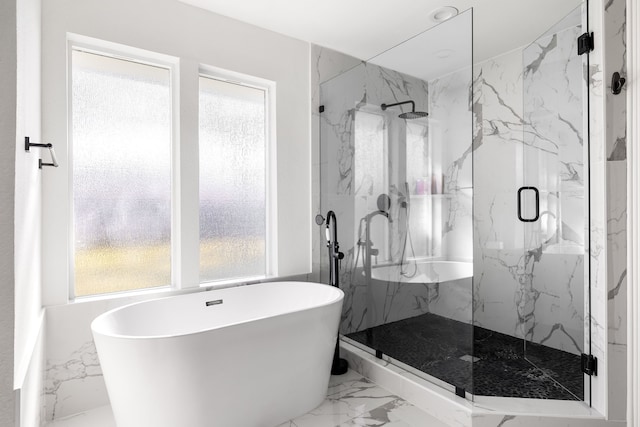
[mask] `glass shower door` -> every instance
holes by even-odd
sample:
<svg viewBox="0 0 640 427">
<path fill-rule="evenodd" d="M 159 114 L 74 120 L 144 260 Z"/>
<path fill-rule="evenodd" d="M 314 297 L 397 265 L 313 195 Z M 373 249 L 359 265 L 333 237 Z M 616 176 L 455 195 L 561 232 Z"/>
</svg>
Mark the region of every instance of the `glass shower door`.
<svg viewBox="0 0 640 427">
<path fill-rule="evenodd" d="M 578 38 L 587 31 L 583 25 L 586 8 L 584 3 L 523 50 L 523 106 L 524 110 L 523 155 L 523 186 L 518 191 L 518 216 L 524 227 L 524 253 L 520 262 L 520 288 L 516 295 L 520 331 L 524 339 L 525 359 L 535 366 L 537 374 L 551 377 L 556 388 L 550 395 L 553 399 L 570 400 L 584 400 L 584 381 L 581 369 L 581 353 L 585 353 L 585 302 L 588 297 L 588 259 L 585 255 L 586 232 L 588 224 L 588 136 L 585 125 L 588 115 L 587 91 L 588 87 L 584 74 L 587 55 L 578 55 Z"/>
<path fill-rule="evenodd" d="M 473 82 L 472 51 L 472 10 L 468 10 L 320 84 L 321 178 L 321 203 L 323 213 L 332 208 L 338 216 L 340 248 L 345 254 L 341 272 L 341 286 L 345 294 L 340 332 L 349 342 L 462 396 L 472 391 L 473 345 L 472 300 L 473 251 L 472 202 L 473 198 L 472 165 L 473 120 L 470 95 Z"/>
</svg>

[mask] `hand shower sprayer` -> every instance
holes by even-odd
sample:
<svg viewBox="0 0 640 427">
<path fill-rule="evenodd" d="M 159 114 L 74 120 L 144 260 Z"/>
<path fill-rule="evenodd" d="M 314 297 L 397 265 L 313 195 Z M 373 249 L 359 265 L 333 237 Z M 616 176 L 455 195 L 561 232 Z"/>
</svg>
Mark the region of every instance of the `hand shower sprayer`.
<svg viewBox="0 0 640 427">
<path fill-rule="evenodd" d="M 337 239 L 337 220 L 334 212 L 331 209 L 326 216 L 326 226 L 325 233 L 329 257 L 330 271 L 330 276 L 329 280 L 331 285 L 339 288 L 339 261 L 344 258 L 344 253 L 339 251 L 339 245 Z M 348 368 L 348 362 L 344 359 L 340 359 L 339 348 L 339 335 L 338 333 L 331 371 L 331 375 L 341 375 L 347 372 Z M 325 218 L 320 214 L 315 217 L 315 221 L 317 225 L 321 225 L 325 222 Z"/>
</svg>

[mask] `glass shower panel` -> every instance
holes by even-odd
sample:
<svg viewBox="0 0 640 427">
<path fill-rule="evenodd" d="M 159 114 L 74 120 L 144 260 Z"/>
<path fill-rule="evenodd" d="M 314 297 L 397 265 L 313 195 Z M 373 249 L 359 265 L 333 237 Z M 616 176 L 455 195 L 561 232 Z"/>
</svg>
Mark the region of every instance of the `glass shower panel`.
<svg viewBox="0 0 640 427">
<path fill-rule="evenodd" d="M 320 187 L 320 206 L 322 214 L 331 210 L 335 212 L 337 219 L 340 250 L 345 253 L 340 270 L 340 285 L 345 294 L 339 332 L 344 335 L 366 329 L 366 287 L 362 268 L 356 270 L 353 265 L 361 265 L 364 259 L 362 248 L 357 239 L 362 224 L 354 226 L 355 220 L 356 189 L 358 184 L 354 170 L 355 166 L 354 157 L 355 149 L 356 111 L 365 94 L 364 85 L 364 64 L 360 64 L 324 82 L 320 86 Z M 328 260 L 324 227 L 320 227 L 320 260 L 323 267 L 328 266 Z M 371 176 L 372 181 L 379 182 L 379 174 L 365 174 L 364 169 L 358 176 L 362 183 L 367 175 Z M 369 162 L 376 163 L 377 154 L 370 153 Z M 360 159 L 360 165 L 364 165 L 364 159 Z M 323 282 L 327 281 L 327 277 L 322 276 Z"/>
<path fill-rule="evenodd" d="M 321 84 L 320 95 L 323 110 L 320 116 L 321 144 L 321 211 L 334 210 L 338 216 L 340 246 L 346 255 L 341 268 L 341 286 L 346 293 L 340 332 L 355 344 L 458 393 L 472 390 L 473 343 L 472 304 L 473 243 L 472 238 L 472 174 L 471 153 L 473 128 L 470 97 L 472 82 L 472 14 L 469 10 Z"/>
<path fill-rule="evenodd" d="M 585 231 L 588 208 L 586 167 L 587 161 L 588 138 L 584 129 L 587 83 L 583 77 L 587 57 L 577 55 L 577 39 L 584 32 L 583 21 L 586 6 L 582 5 L 523 50 L 523 107 L 524 111 L 523 154 L 523 189 L 520 195 L 524 228 L 524 252 L 521 264 L 522 270 L 521 287 L 517 302 L 521 333 L 525 340 L 525 358 L 546 376 L 551 378 L 556 389 L 552 398 L 565 400 L 584 399 L 583 375 L 581 371 L 580 356 L 584 351 L 584 304 L 588 277 L 585 253 Z"/>
</svg>

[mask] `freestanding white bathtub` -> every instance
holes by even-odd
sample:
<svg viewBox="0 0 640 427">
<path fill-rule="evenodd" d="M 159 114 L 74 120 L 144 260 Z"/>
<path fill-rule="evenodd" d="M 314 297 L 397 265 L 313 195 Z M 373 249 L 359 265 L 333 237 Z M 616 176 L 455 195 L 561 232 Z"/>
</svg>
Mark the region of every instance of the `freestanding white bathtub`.
<svg viewBox="0 0 640 427">
<path fill-rule="evenodd" d="M 177 296 L 133 304 L 102 314 L 93 321 L 92 330 L 117 426 L 122 427 L 271 427 L 309 411 L 324 401 L 326 395 L 344 293 L 337 288 L 322 284 L 301 282 L 273 282 Z"/>
</svg>

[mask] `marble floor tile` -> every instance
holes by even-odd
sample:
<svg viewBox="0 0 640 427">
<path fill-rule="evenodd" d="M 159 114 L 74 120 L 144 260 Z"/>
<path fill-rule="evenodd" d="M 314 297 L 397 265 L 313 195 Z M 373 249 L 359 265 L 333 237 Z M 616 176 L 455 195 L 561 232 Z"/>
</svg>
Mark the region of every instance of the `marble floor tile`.
<svg viewBox="0 0 640 427">
<path fill-rule="evenodd" d="M 117 427 L 110 406 L 104 406 L 89 411 L 66 417 L 54 421 L 54 422 L 46 424 L 46 427 L 89 427 L 87 426 L 96 427 Z"/>
<path fill-rule="evenodd" d="M 293 420 L 294 424 L 298 427 L 335 427 L 354 418 L 395 400 L 397 397 L 385 390 L 371 383 L 364 379 L 360 381 L 356 382 L 352 388 L 347 388 L 331 395 L 318 407 L 306 414 Z"/>
<path fill-rule="evenodd" d="M 414 427 L 447 427 L 447 426 L 406 401 L 396 396 L 355 372 L 350 370 L 345 375 L 331 377 L 326 401 L 317 408 L 304 415 L 289 421 L 277 427 L 330 427 L 363 426 Z"/>
<path fill-rule="evenodd" d="M 401 427 L 448 427 L 444 423 L 432 417 L 421 410 L 402 399 L 397 399 L 372 410 L 345 423 L 339 425 L 339 427 L 372 426 Z"/>
<path fill-rule="evenodd" d="M 375 384 L 354 371 L 350 370 L 346 374 L 339 376 L 332 376 L 327 391 L 327 399 L 318 407 L 306 414 L 282 424 L 276 427 L 341 427 L 364 426 L 411 427 L 447 427 L 447 426 L 411 404 Z M 47 427 L 116 427 L 111 408 L 106 406 L 72 416 L 47 424 Z"/>
</svg>

